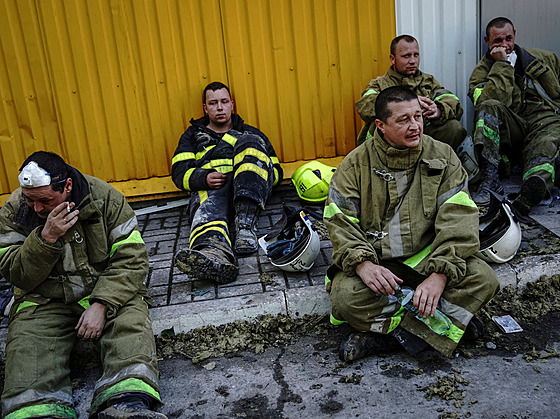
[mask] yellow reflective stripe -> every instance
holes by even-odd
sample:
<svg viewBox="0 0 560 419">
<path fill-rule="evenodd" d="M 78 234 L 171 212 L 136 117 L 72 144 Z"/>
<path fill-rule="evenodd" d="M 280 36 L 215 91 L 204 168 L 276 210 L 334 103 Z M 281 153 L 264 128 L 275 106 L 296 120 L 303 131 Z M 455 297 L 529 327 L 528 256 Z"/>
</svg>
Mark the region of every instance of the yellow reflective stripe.
<svg viewBox="0 0 560 419">
<path fill-rule="evenodd" d="M 20 419 L 36 417 L 50 417 L 73 418 L 77 418 L 77 414 L 73 408 L 66 406 L 61 406 L 54 404 L 40 404 L 31 406 L 23 407 L 5 416 L 5 419 Z"/>
<path fill-rule="evenodd" d="M 331 314 L 330 315 L 330 320 L 331 324 L 332 324 L 336 326 L 346 323 L 347 323 L 346 321 L 338 320 Z"/>
<path fill-rule="evenodd" d="M 183 178 L 183 188 L 186 190 L 190 190 L 189 183 L 190 176 L 191 176 L 195 169 L 196 168 L 191 168 L 186 171 L 185 174 Z"/>
<path fill-rule="evenodd" d="M 11 246 L 7 246 L 9 247 L 0 248 L 0 258 L 8 251 Z"/>
<path fill-rule="evenodd" d="M 464 191 L 460 191 L 446 201 L 445 201 L 443 205 L 448 204 L 455 204 L 462 205 L 464 206 L 477 208 L 476 204 L 474 203 L 468 194 Z"/>
<path fill-rule="evenodd" d="M 203 164 L 202 168 L 207 169 L 215 168 L 219 166 L 232 166 L 233 164 L 233 160 L 231 159 L 216 159 L 210 161 L 204 165 Z"/>
<path fill-rule="evenodd" d="M 23 301 L 25 302 L 20 303 L 16 311 L 16 313 L 17 313 L 21 310 L 29 307 L 38 305 L 40 304 L 28 301 Z"/>
<path fill-rule="evenodd" d="M 112 257 L 116 251 L 118 247 L 119 247 L 124 244 L 134 243 L 135 244 L 140 243 L 144 243 L 144 242 L 139 231 L 138 230 L 134 230 L 126 239 L 120 241 L 113 244 L 111 248 L 110 255 L 110 257 Z"/>
<path fill-rule="evenodd" d="M 190 160 L 195 158 L 195 157 L 194 153 L 190 152 L 181 152 L 183 153 L 179 153 L 172 158 L 172 165 L 180 161 Z"/>
<path fill-rule="evenodd" d="M 236 138 L 231 135 L 227 133 L 221 138 L 225 141 L 232 146 L 236 146 L 235 145 L 237 141 L 237 138 Z"/>
<path fill-rule="evenodd" d="M 428 245 L 428 246 L 416 254 L 410 257 L 403 262 L 406 265 L 412 268 L 416 267 L 424 258 L 428 256 L 431 250 L 431 245 Z"/>
<path fill-rule="evenodd" d="M 196 159 L 198 160 L 202 158 L 208 152 L 215 147 L 215 145 L 211 145 L 204 150 L 197 153 L 196 154 Z"/>
<path fill-rule="evenodd" d="M 347 218 L 354 223 L 359 224 L 360 221 L 357 218 L 345 215 L 340 209 L 333 201 L 329 205 L 325 206 L 324 212 L 323 216 L 326 218 L 331 218 L 340 213 L 341 214 L 345 217 Z"/>
<path fill-rule="evenodd" d="M 202 191 L 198 191 L 200 202 L 201 205 L 208 197 L 208 192 L 205 190 L 200 190 Z"/>
<path fill-rule="evenodd" d="M 270 157 L 271 160 L 273 164 L 275 164 L 279 165 L 280 163 L 278 158 L 276 157 Z"/>
<path fill-rule="evenodd" d="M 241 165 L 240 165 L 236 171 L 234 178 L 238 176 L 240 173 L 250 171 L 255 173 L 261 177 L 266 181 L 268 180 L 268 171 L 259 167 L 256 165 L 252 163 L 245 163 Z"/>
<path fill-rule="evenodd" d="M 555 172 L 554 167 L 552 164 L 548 163 L 543 163 L 532 168 L 525 172 L 523 176 L 523 180 L 525 180 L 534 173 L 540 170 L 542 170 L 550 173 L 552 177 L 552 182 L 556 181 L 555 180 Z"/>
<path fill-rule="evenodd" d="M 89 301 L 90 295 L 87 296 L 83 298 L 79 301 L 78 300 L 78 304 L 84 308 L 84 309 L 88 309 L 90 307 L 90 303 Z"/>
<path fill-rule="evenodd" d="M 274 179 L 273 186 L 274 186 L 279 183 L 281 179 L 279 177 L 279 173 L 275 166 L 273 170 L 274 174 Z"/>
<path fill-rule="evenodd" d="M 199 236 L 209 231 L 217 231 L 221 233 L 226 239 L 231 246 L 231 242 L 229 238 L 228 231 L 228 227 L 226 222 L 222 221 L 214 221 L 209 223 L 208 223 L 198 227 L 194 230 L 191 233 L 190 245 L 192 245 Z"/>
<path fill-rule="evenodd" d="M 446 336 L 453 341 L 457 343 L 459 343 L 459 342 L 462 337 L 464 333 L 464 331 L 460 329 L 460 328 L 453 324 L 450 324 L 450 329 L 446 332 Z"/>
<path fill-rule="evenodd" d="M 451 97 L 457 100 L 459 100 L 459 98 L 453 94 L 449 93 L 447 93 L 436 97 L 434 100 L 435 101 L 437 101 L 442 98 L 447 97 Z"/>
<path fill-rule="evenodd" d="M 477 88 L 475 88 L 473 94 L 473 104 L 476 105 L 477 101 L 483 90 L 483 88 L 479 87 Z"/>
<path fill-rule="evenodd" d="M 364 97 L 371 94 L 377 94 L 378 92 L 373 89 L 370 89 L 368 90 L 364 93 L 362 97 Z"/>
<path fill-rule="evenodd" d="M 255 157 L 266 164 L 266 165 L 270 164 L 270 160 L 269 156 L 265 153 L 259 150 L 252 148 L 248 148 L 234 156 L 234 165 L 241 163 L 242 160 L 247 156 L 253 156 Z"/>
<path fill-rule="evenodd" d="M 392 317 L 390 318 L 390 322 L 389 327 L 387 331 L 387 334 L 393 331 L 400 323 L 405 314 L 405 309 L 401 306 L 398 311 L 394 313 Z"/>
</svg>

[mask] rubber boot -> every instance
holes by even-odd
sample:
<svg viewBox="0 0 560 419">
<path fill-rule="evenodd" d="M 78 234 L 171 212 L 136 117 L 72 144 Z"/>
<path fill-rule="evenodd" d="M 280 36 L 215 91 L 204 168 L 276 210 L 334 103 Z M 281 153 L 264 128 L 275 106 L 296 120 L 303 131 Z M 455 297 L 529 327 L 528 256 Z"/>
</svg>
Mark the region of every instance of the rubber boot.
<svg viewBox="0 0 560 419">
<path fill-rule="evenodd" d="M 213 280 L 219 283 L 229 283 L 233 281 L 237 278 L 239 269 L 236 263 L 232 262 L 233 256 L 228 256 L 228 253 L 217 247 L 205 247 L 197 250 L 193 249 L 181 250 L 175 255 L 175 263 L 178 269 L 186 274 L 190 277 L 202 280 Z"/>
<path fill-rule="evenodd" d="M 235 203 L 235 220 L 236 236 L 234 246 L 235 253 L 239 255 L 247 255 L 256 252 L 258 248 L 258 241 L 256 231 L 256 223 L 258 215 L 258 204 L 253 200 L 246 198 L 238 198 Z"/>
<path fill-rule="evenodd" d="M 540 176 L 530 176 L 522 184 L 518 197 L 514 200 L 512 204 L 514 212 L 521 221 L 527 221 L 523 218 L 527 217 L 532 208 L 539 204 L 546 196 L 546 183 Z"/>
<path fill-rule="evenodd" d="M 489 207 L 491 198 L 490 190 L 501 194 L 502 189 L 500 184 L 499 177 L 498 167 L 491 164 L 486 160 L 482 160 L 480 164 L 480 173 L 482 181 L 476 191 L 471 194 L 471 197 L 478 207 Z"/>
<path fill-rule="evenodd" d="M 352 334 L 339 345 L 339 358 L 344 362 L 354 361 L 370 355 L 385 353 L 398 349 L 399 345 L 395 339 L 391 336 L 378 333 L 368 332 L 358 332 Z"/>
<path fill-rule="evenodd" d="M 145 396 L 140 396 L 128 395 L 124 397 L 117 397 L 108 400 L 108 407 L 102 411 L 98 413 L 97 418 L 100 419 L 167 419 L 166 415 L 151 410 L 151 404 Z"/>
<path fill-rule="evenodd" d="M 401 345 L 410 355 L 415 356 L 429 348 L 429 344 L 420 338 L 408 331 L 399 326 L 391 333 Z"/>
</svg>

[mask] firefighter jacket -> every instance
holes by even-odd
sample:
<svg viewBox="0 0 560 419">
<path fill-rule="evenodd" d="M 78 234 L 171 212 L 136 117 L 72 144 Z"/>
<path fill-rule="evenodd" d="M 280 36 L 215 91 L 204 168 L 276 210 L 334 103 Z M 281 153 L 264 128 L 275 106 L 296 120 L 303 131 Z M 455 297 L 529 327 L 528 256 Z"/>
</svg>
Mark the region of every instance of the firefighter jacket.
<svg viewBox="0 0 560 419">
<path fill-rule="evenodd" d="M 148 298 L 144 281 L 148 272 L 148 257 L 145 245 L 138 229 L 135 215 L 122 194 L 106 183 L 96 178 L 88 176 L 69 166 L 73 186 L 71 198 L 80 212 L 77 223 L 53 244 L 47 242 L 40 236 L 44 223 L 25 202 L 20 188 L 14 191 L 0 210 L 0 273 L 13 285 L 16 301 L 26 301 L 22 304 L 43 304 L 53 299 L 60 300 L 67 304 L 78 302 L 84 306 L 97 301 L 107 306 L 107 319 L 113 318 L 120 307 L 137 295 Z"/>
<path fill-rule="evenodd" d="M 375 118 L 375 104 L 378 94 L 383 90 L 389 87 L 396 86 L 402 86 L 407 87 L 414 91 L 417 95 L 427 97 L 434 101 L 440 110 L 441 114 L 438 118 L 428 120 L 435 126 L 439 126 L 452 119 L 460 120 L 462 116 L 463 112 L 459 99 L 453 93 L 446 89 L 431 75 L 418 70 L 413 78 L 401 75 L 390 67 L 386 74 L 370 81 L 361 97 L 356 103 L 356 108 L 361 118 L 368 124 L 374 122 Z"/>
<path fill-rule="evenodd" d="M 333 244 L 333 259 L 336 266 L 349 276 L 354 275 L 357 265 L 368 260 L 376 264 L 383 260 L 394 260 L 405 263 L 425 275 L 435 272 L 445 274 L 449 285 L 463 278 L 466 273 L 466 258 L 475 254 L 479 250 L 478 227 L 478 209 L 467 193 L 467 175 L 454 151 L 447 145 L 424 135 L 417 147 L 400 150 L 389 146 L 376 130 L 372 141 L 368 141 L 352 151 L 339 166 L 332 178 L 323 217 Z"/>
<path fill-rule="evenodd" d="M 227 174 L 233 170 L 234 162 L 233 144 L 228 143 L 229 136 L 237 137 L 241 133 L 247 132 L 257 135 L 264 141 L 268 156 L 255 156 L 261 159 L 270 159 L 274 168 L 274 178 L 273 185 L 277 184 L 282 180 L 283 172 L 273 147 L 266 135 L 256 128 L 244 123 L 243 119 L 236 114 L 232 114 L 232 129 L 231 134 L 217 133 L 207 128 L 210 119 L 206 116 L 195 120 L 191 118 L 191 125 L 181 137 L 172 161 L 172 180 L 179 189 L 191 191 L 209 190 L 206 179 L 208 174 L 216 171 Z"/>
<path fill-rule="evenodd" d="M 488 51 L 474 69 L 469 80 L 469 95 L 475 106 L 489 99 L 498 100 L 514 112 L 523 115 L 525 110 L 526 98 L 533 96 L 541 97 L 550 107 L 554 112 L 560 107 L 560 58 L 555 54 L 541 49 L 525 48 L 515 45 L 517 60 L 514 68 L 508 61 L 497 61 L 493 59 Z"/>
</svg>

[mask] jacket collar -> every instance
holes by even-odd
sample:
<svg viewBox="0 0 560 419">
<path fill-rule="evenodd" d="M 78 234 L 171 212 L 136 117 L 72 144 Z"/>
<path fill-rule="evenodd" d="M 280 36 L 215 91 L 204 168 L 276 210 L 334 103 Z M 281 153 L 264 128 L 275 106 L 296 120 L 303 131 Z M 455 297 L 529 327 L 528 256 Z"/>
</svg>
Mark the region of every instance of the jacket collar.
<svg viewBox="0 0 560 419">
<path fill-rule="evenodd" d="M 415 166 L 423 150 L 423 141 L 422 137 L 419 144 L 417 147 L 402 149 L 397 149 L 389 145 L 383 138 L 383 134 L 377 129 L 376 129 L 373 140 L 374 147 L 380 159 L 384 165 L 391 169 L 398 170 L 402 170 L 409 169 Z"/>
<path fill-rule="evenodd" d="M 398 78 L 401 80 L 405 79 L 413 79 L 419 77 L 421 77 L 423 73 L 418 69 L 412 78 L 408 77 L 409 76 L 404 76 L 393 69 L 393 66 L 391 66 L 388 71 L 388 72 L 391 77 Z"/>
<path fill-rule="evenodd" d="M 193 117 L 190 121 L 191 124 L 194 128 L 199 129 L 207 133 L 212 136 L 217 136 L 221 138 L 222 133 L 217 133 L 207 127 L 210 121 L 208 115 L 203 116 L 203 117 L 196 119 L 196 121 Z M 232 120 L 232 129 L 240 132 L 244 132 L 244 120 L 237 114 L 232 114 L 231 118 Z"/>
</svg>

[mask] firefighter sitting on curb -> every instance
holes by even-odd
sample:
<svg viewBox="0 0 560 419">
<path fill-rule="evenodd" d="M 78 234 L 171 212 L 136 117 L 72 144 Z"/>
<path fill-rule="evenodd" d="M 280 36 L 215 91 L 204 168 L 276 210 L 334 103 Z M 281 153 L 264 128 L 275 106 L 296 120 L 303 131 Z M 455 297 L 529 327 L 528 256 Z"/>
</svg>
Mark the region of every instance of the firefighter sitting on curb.
<svg viewBox="0 0 560 419">
<path fill-rule="evenodd" d="M 412 354 L 416 354 L 430 346 L 449 357 L 461 338 L 480 331 L 481 321 L 472 321 L 474 314 L 490 300 L 500 288 L 492 268 L 475 255 L 479 249 L 478 228 L 478 210 L 468 194 L 466 173 L 451 147 L 423 134 L 422 109 L 416 93 L 397 85 L 381 91 L 376 102 L 376 130 L 373 138 L 352 151 L 339 166 L 331 179 L 329 195 L 325 204 L 324 218 L 333 246 L 334 265 L 328 271 L 327 289 L 330 293 L 331 321 L 335 324 L 347 322 L 358 331 L 341 344 L 339 354 L 342 360 L 351 361 L 372 354 L 395 350 L 401 345 Z M 443 315 L 447 327 L 430 327 L 434 314 Z M 414 290 L 412 302 L 405 305 L 401 298 L 404 291 Z"/>
<path fill-rule="evenodd" d="M 77 338 L 100 341 L 103 374 L 95 387 L 90 413 L 101 418 L 167 418 L 150 409 L 160 401 L 158 386 L 158 371 L 155 342 L 148 310 L 149 299 L 144 282 L 148 272 L 148 257 L 146 248 L 138 230 L 136 217 L 122 194 L 101 180 L 81 173 L 67 164 L 57 154 L 40 151 L 32 154 L 23 163 L 19 177 L 21 187 L 12 193 L 0 211 L 0 272 L 14 287 L 15 300 L 10 311 L 6 349 L 5 382 L 2 398 L 2 414 L 7 418 L 51 417 L 76 419 L 68 368 L 71 351 Z"/>
<path fill-rule="evenodd" d="M 238 267 L 235 255 L 247 255 L 257 251 L 256 223 L 259 209 L 263 209 L 272 187 L 281 181 L 283 172 L 269 139 L 256 128 L 246 124 L 237 114 L 233 114 L 234 103 L 227 85 L 219 82 L 212 82 L 203 90 L 203 108 L 206 115 L 196 120 L 191 119 L 191 125 L 181 137 L 172 161 L 172 179 L 178 188 L 191 192 L 189 211 L 191 226 L 189 249 L 181 249 L 174 257 L 179 270 L 199 279 L 212 279 L 219 283 L 233 282 L 237 277 Z M 232 220 L 235 231 L 232 235 Z"/>
<path fill-rule="evenodd" d="M 489 49 L 472 72 L 469 82 L 469 94 L 475 106 L 475 131 L 473 137 L 481 174 L 481 182 L 472 195 L 474 201 L 481 207 L 488 207 L 490 203 L 490 191 L 500 192 L 499 168 L 503 164 L 505 169 L 511 160 L 521 162 L 523 166 L 523 180 L 518 197 L 513 201 L 512 208 L 520 220 L 527 221 L 526 217 L 534 206 L 538 205 L 552 190 L 555 178 L 555 166 L 558 162 L 560 139 L 560 59 L 554 53 L 538 49 L 526 49 L 515 44 L 516 32 L 512 22 L 504 17 L 497 17 L 487 24 L 485 41 Z"/>
<path fill-rule="evenodd" d="M 364 140 L 371 137 L 375 130 L 375 102 L 380 92 L 390 86 L 402 86 L 410 88 L 418 95 L 423 112 L 426 134 L 450 145 L 455 149 L 462 143 L 466 136 L 466 131 L 459 122 L 463 113 L 459 99 L 451 92 L 443 87 L 432 75 L 419 71 L 420 57 L 418 41 L 410 35 L 400 35 L 392 40 L 390 47 L 390 58 L 392 65 L 388 70 L 386 74 L 370 81 L 361 97 L 356 104 L 357 111 L 366 124 L 358 136 L 357 145 L 361 144 Z"/>
</svg>

